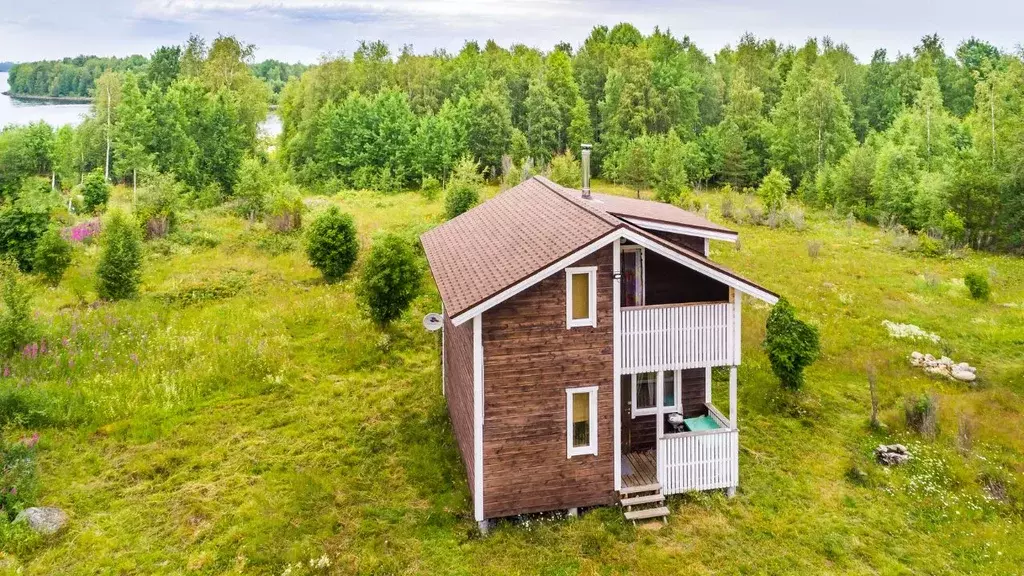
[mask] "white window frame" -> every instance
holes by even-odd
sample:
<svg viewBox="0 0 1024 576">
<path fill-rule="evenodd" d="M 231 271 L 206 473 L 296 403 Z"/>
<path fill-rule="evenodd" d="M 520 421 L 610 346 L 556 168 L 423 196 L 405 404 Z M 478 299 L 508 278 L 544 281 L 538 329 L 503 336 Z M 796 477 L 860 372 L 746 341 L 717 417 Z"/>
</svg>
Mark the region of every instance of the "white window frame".
<svg viewBox="0 0 1024 576">
<path fill-rule="evenodd" d="M 667 371 L 656 371 L 656 385 L 654 395 L 657 397 L 657 389 L 663 389 L 664 383 L 664 372 L 674 372 L 674 405 L 670 406 L 663 405 L 663 409 L 678 412 L 682 412 L 681 401 L 681 370 L 669 370 Z M 646 408 L 637 408 L 637 396 L 638 386 L 637 378 L 638 374 L 635 373 L 631 375 L 631 387 L 632 391 L 631 408 L 631 418 L 642 416 L 656 415 L 658 412 L 658 405 L 664 403 L 664 397 L 656 399 L 656 403 L 654 407 Z"/>
<path fill-rule="evenodd" d="M 598 386 L 566 388 L 567 459 L 571 459 L 575 456 L 592 455 L 596 456 L 598 452 L 597 424 Z M 573 447 L 573 414 L 574 398 L 575 394 L 589 394 L 589 413 L 588 417 L 589 427 L 589 445 L 580 447 Z"/>
<path fill-rule="evenodd" d="M 645 305 L 646 301 L 645 297 L 646 287 L 646 251 L 644 247 L 635 245 L 622 246 L 621 251 L 625 253 L 629 252 L 636 253 L 636 261 L 639 268 L 639 272 L 634 279 L 634 288 L 637 300 L 637 307 Z"/>
<path fill-rule="evenodd" d="M 566 323 L 567 329 L 579 327 L 597 327 L 597 266 L 590 266 L 588 267 L 578 267 L 566 268 Z M 573 276 L 580 274 L 587 274 L 589 286 L 589 313 L 587 318 L 579 319 L 573 319 L 572 280 Z"/>
</svg>

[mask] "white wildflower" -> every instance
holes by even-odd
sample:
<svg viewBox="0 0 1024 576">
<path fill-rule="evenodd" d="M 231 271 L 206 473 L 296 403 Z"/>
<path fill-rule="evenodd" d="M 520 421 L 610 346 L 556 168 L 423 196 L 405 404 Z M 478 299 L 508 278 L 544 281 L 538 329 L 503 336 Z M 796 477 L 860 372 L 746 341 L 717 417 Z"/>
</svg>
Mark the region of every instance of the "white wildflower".
<svg viewBox="0 0 1024 576">
<path fill-rule="evenodd" d="M 928 340 L 936 344 L 940 341 L 940 337 L 936 334 L 928 332 L 915 325 L 908 324 L 895 323 L 885 319 L 882 324 L 887 330 L 891 338 L 899 339 Z"/>
</svg>

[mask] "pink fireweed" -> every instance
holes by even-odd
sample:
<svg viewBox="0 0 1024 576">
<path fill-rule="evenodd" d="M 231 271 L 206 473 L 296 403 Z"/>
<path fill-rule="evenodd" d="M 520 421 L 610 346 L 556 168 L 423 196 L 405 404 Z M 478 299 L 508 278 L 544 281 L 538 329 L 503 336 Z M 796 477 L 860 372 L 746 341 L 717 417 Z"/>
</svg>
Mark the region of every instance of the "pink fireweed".
<svg viewBox="0 0 1024 576">
<path fill-rule="evenodd" d="M 64 229 L 63 234 L 65 238 L 71 241 L 81 243 L 88 243 L 100 233 L 100 223 L 99 219 L 94 219 L 85 221 Z"/>
</svg>

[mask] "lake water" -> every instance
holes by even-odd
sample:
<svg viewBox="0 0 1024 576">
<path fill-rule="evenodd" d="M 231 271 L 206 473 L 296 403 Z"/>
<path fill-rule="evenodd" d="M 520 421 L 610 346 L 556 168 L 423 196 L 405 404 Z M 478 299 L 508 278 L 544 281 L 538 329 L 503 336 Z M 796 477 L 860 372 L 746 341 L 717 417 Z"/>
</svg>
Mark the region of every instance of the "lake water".
<svg viewBox="0 0 1024 576">
<path fill-rule="evenodd" d="M 62 126 L 68 124 L 75 126 L 82 122 L 83 118 L 89 111 L 90 106 L 86 104 L 71 104 L 63 103 L 19 100 L 0 94 L 0 128 L 13 124 L 20 125 L 36 122 L 42 120 L 55 127 Z M 275 114 L 271 113 L 265 121 L 260 126 L 261 133 L 273 137 L 277 136 L 282 130 L 281 119 Z M 8 74 L 0 71 L 0 92 L 8 91 Z"/>
</svg>

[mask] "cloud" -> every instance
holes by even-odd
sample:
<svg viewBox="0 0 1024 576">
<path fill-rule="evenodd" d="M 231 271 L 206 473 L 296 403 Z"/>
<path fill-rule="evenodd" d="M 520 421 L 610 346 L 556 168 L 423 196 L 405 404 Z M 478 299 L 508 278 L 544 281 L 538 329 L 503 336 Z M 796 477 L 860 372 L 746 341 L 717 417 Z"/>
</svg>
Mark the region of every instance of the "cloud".
<svg viewBox="0 0 1024 576">
<path fill-rule="evenodd" d="M 259 56 L 311 62 L 323 53 L 352 52 L 361 40 L 383 39 L 396 51 L 404 44 L 413 44 L 419 53 L 441 48 L 456 52 L 467 39 L 493 39 L 503 45 L 522 43 L 547 50 L 561 40 L 578 46 L 595 26 L 630 21 L 647 33 L 657 26 L 689 37 L 710 54 L 748 31 L 762 37 L 771 36 L 784 43 L 800 44 L 809 37 L 829 36 L 848 45 L 864 61 L 876 47 L 887 47 L 891 53 L 910 51 L 924 34 L 936 32 L 945 37 L 950 50 L 964 38 L 974 34 L 1010 49 L 1021 40 L 1016 24 L 1024 15 L 1024 6 L 992 0 L 976 0 L 968 12 L 951 0 L 900 2 L 872 0 L 841 4 L 811 0 L 777 0 L 769 4 L 759 0 L 422 0 L 46 0 L 42 1 L 0 0 L 0 60 L 54 58 L 82 53 L 109 54 L 149 53 L 160 45 L 182 43 L 192 32 L 208 38 L 229 33 L 260 47 Z"/>
</svg>

